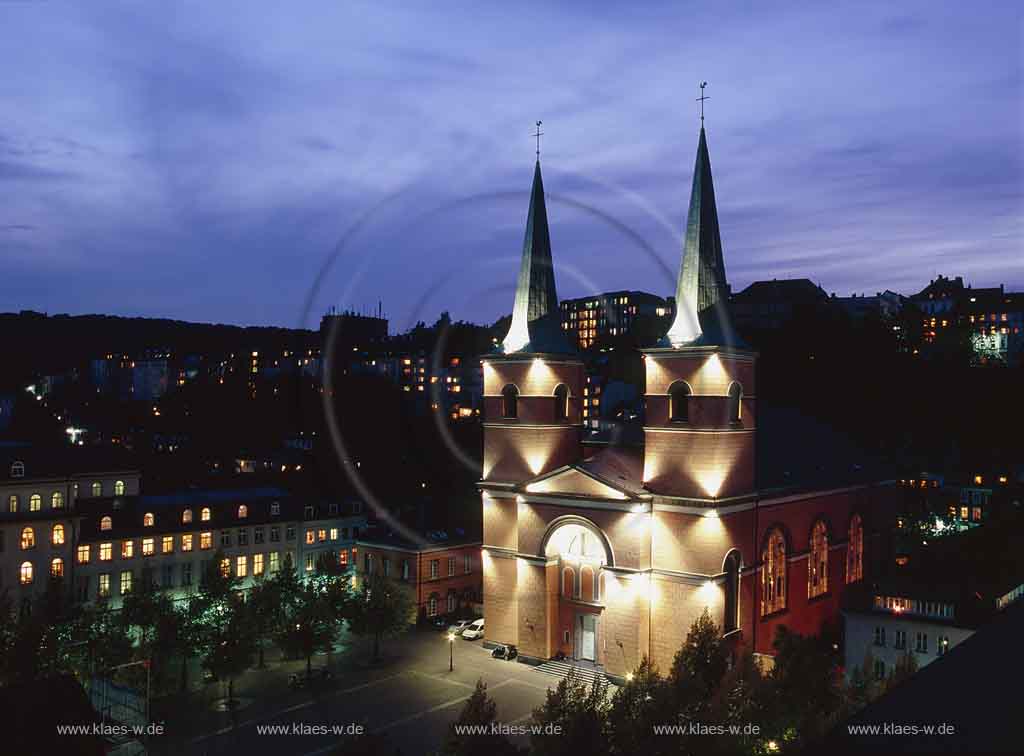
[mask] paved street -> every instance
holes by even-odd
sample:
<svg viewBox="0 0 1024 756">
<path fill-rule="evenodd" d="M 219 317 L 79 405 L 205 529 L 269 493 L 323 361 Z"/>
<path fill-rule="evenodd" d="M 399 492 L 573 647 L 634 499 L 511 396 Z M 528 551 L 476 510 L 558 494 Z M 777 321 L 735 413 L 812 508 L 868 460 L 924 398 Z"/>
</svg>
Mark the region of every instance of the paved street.
<svg viewBox="0 0 1024 756">
<path fill-rule="evenodd" d="M 342 736 L 330 728 L 361 725 L 369 732 L 383 733 L 404 754 L 421 754 L 437 748 L 480 677 L 498 705 L 498 719 L 507 724 L 522 724 L 542 701 L 548 687 L 557 681 L 525 665 L 492 659 L 481 643 L 455 640 L 455 671 L 449 672 L 448 644 L 443 633 L 415 631 L 385 647 L 390 657 L 379 666 L 367 667 L 358 648 L 337 661 L 335 682 L 320 691 L 290 691 L 284 682 L 295 663 L 277 670 L 253 671 L 236 686 L 237 695 L 249 704 L 237 712 L 234 724 L 229 714 L 213 711 L 208 703 L 211 696 L 196 696 L 194 706 L 180 718 L 168 717 L 166 736 L 153 739 L 152 752 L 160 754 L 212 754 L 249 753 L 328 754 Z M 287 729 L 287 734 L 261 734 L 258 729 L 274 725 Z"/>
</svg>

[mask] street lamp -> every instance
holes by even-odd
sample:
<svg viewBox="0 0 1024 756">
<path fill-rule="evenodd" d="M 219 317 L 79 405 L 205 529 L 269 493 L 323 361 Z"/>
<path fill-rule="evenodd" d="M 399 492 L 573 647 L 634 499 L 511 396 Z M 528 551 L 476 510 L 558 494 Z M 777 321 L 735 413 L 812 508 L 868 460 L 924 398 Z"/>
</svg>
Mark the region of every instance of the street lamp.
<svg viewBox="0 0 1024 756">
<path fill-rule="evenodd" d="M 454 633 L 450 633 L 446 636 L 449 642 L 450 650 L 450 661 L 449 672 L 453 671 L 453 653 L 454 643 L 456 636 Z"/>
</svg>

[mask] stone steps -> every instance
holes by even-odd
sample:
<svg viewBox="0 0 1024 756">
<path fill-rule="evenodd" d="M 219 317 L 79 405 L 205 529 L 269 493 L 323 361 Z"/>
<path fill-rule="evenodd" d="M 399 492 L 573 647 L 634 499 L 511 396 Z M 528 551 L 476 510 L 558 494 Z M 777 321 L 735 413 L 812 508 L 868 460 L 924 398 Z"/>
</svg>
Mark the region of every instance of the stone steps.
<svg viewBox="0 0 1024 756">
<path fill-rule="evenodd" d="M 540 664 L 535 669 L 545 674 L 560 678 L 566 678 L 574 669 L 576 678 L 583 681 L 588 689 L 592 686 L 596 679 L 600 679 L 604 680 L 605 674 L 588 666 L 583 666 L 575 664 L 569 661 L 560 661 L 550 660 Z"/>
</svg>

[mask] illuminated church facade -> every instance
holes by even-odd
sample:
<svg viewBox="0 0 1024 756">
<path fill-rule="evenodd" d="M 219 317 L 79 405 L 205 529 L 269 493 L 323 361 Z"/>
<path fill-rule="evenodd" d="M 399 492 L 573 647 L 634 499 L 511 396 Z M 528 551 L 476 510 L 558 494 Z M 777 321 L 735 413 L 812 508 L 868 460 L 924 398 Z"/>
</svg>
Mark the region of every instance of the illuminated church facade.
<svg viewBox="0 0 1024 756">
<path fill-rule="evenodd" d="M 484 452 L 482 481 L 485 640 L 516 645 L 523 661 L 544 661 L 559 654 L 594 665 L 614 679 L 625 677 L 646 655 L 665 673 L 694 620 L 706 608 L 735 648 L 771 656 L 776 627 L 783 624 L 801 633 L 818 633 L 826 622 L 837 621 L 843 587 L 863 579 L 874 514 L 892 495 L 890 486 L 864 483 L 770 492 L 758 490 L 755 468 L 758 441 L 756 380 L 757 356 L 732 335 L 726 312 L 727 289 L 707 139 L 701 126 L 676 295 L 676 318 L 661 344 L 644 352 L 646 405 L 642 447 L 582 443 L 583 362 L 560 329 L 541 167 L 536 164 L 511 326 L 500 353 L 484 357 Z"/>
</svg>

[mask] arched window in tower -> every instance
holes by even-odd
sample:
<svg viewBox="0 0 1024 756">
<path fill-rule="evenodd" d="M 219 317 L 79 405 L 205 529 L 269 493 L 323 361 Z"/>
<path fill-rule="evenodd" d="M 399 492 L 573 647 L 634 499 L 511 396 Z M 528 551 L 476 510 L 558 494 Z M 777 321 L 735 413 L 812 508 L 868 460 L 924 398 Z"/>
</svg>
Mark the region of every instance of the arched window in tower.
<svg viewBox="0 0 1024 756">
<path fill-rule="evenodd" d="M 725 583 L 724 610 L 723 627 L 725 632 L 736 630 L 739 626 L 739 603 L 740 575 L 742 559 L 738 551 L 732 549 L 727 556 L 724 563 Z"/>
<path fill-rule="evenodd" d="M 675 381 L 669 388 L 669 419 L 673 422 L 689 422 L 689 399 L 692 393 L 689 385 L 683 381 Z"/>
<path fill-rule="evenodd" d="M 812 598 L 824 594 L 828 589 L 828 537 L 827 528 L 824 521 L 818 520 L 812 527 L 810 542 L 810 552 L 808 560 L 808 597 Z"/>
<path fill-rule="evenodd" d="M 779 528 L 773 528 L 769 533 L 766 539 L 764 549 L 761 556 L 762 570 L 761 615 L 767 615 L 785 609 L 786 605 L 786 543 L 784 535 Z"/>
<path fill-rule="evenodd" d="M 863 579 L 863 523 L 859 514 L 854 514 L 850 522 L 847 552 L 847 563 L 846 582 L 851 583 Z"/>
<path fill-rule="evenodd" d="M 567 420 L 569 415 L 569 392 L 568 387 L 564 384 L 559 384 L 555 389 L 554 393 L 555 411 L 555 420 L 561 422 Z"/>
<path fill-rule="evenodd" d="M 502 409 L 503 417 L 507 419 L 517 418 L 517 412 L 518 396 L 519 392 L 515 385 L 509 384 L 504 387 L 502 391 Z"/>
<path fill-rule="evenodd" d="M 737 382 L 732 382 L 729 387 L 728 394 L 728 418 L 730 423 L 737 424 L 741 422 L 742 418 L 742 397 L 743 393 L 742 386 Z"/>
</svg>

